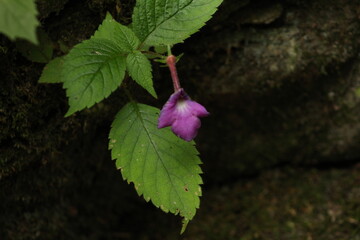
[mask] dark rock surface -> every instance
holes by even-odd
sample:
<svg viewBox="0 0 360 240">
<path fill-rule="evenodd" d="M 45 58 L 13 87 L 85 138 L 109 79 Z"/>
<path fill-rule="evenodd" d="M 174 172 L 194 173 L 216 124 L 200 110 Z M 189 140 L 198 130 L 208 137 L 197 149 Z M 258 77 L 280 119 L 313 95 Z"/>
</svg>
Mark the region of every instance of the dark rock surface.
<svg viewBox="0 0 360 240">
<path fill-rule="evenodd" d="M 324 170 L 314 169 L 299 169 L 285 168 L 264 172 L 255 179 L 250 179 L 211 189 L 204 194 L 203 204 L 196 218 L 190 226 L 183 239 L 211 240 L 226 239 L 277 239 L 281 240 L 290 239 L 316 239 L 321 240 L 356 239 L 360 238 L 360 184 L 360 165 L 351 169 L 328 169 Z"/>
<path fill-rule="evenodd" d="M 214 19 L 213 25 L 208 27 L 208 32 L 200 33 L 197 37 L 186 42 L 184 49 L 187 54 L 183 59 L 183 78 L 195 85 L 198 98 L 207 101 L 212 117 L 206 121 L 199 141 L 203 148 L 204 159 L 211 159 L 212 163 L 207 165 L 212 176 L 220 172 L 220 177 L 242 174 L 250 174 L 261 169 L 289 162 L 295 164 L 312 164 L 326 162 L 354 160 L 359 158 L 360 128 L 360 99 L 356 92 L 360 85 L 359 39 L 360 27 L 358 1 L 337 1 L 265 1 L 252 1 L 242 8 L 231 13 L 231 1 L 225 2 L 223 12 L 229 5 L 228 15 L 219 22 Z"/>
<path fill-rule="evenodd" d="M 325 239 L 360 239 L 359 165 L 360 153 L 360 70 L 359 47 L 360 23 L 360 1 L 340 0 L 325 1 L 295 0 L 272 1 L 250 0 L 225 0 L 216 15 L 204 29 L 174 49 L 176 53 L 185 52 L 184 56 L 178 64 L 182 85 L 194 99 L 204 104 L 212 116 L 204 120 L 197 142 L 203 162 L 204 186 L 201 208 L 182 239 Z M 13 42 L 0 35 L 0 239 L 91 239 L 179 239 L 180 219 L 163 213 L 137 196 L 132 186 L 125 183 L 111 161 L 107 146 L 107 137 L 112 119 L 126 100 L 121 90 L 117 91 L 107 100 L 70 118 L 62 118 L 67 109 L 67 99 L 60 85 L 43 85 L 36 83 L 44 65 L 30 62 L 18 53 Z M 131 19 L 131 10 L 135 1 L 86 0 L 80 1 L 48 1 L 38 0 L 39 18 L 54 44 L 55 55 L 60 56 L 77 43 L 91 36 L 108 11 L 121 23 L 128 24 Z M 159 100 L 155 101 L 129 82 L 124 83 L 141 96 L 138 100 L 160 107 L 172 91 L 168 71 L 155 64 L 153 69 Z"/>
</svg>

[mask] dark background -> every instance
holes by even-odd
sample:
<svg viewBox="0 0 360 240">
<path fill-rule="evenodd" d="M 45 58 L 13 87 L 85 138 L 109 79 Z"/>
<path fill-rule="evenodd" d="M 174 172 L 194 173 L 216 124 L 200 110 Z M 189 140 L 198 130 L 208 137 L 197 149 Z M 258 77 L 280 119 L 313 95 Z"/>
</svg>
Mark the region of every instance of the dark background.
<svg viewBox="0 0 360 240">
<path fill-rule="evenodd" d="M 193 98 L 207 107 L 212 116 L 202 120 L 203 126 L 196 140 L 203 162 L 203 195 L 200 209 L 183 236 L 179 236 L 180 218 L 165 213 L 138 197 L 132 186 L 123 181 L 113 162 L 107 149 L 110 125 L 116 113 L 127 101 L 122 91 L 118 90 L 102 103 L 67 118 L 63 117 L 68 108 L 64 90 L 59 84 L 48 85 L 36 83 L 45 64 L 33 63 L 22 56 L 15 47 L 15 43 L 0 34 L 0 239 L 8 240 L 27 239 L 143 239 L 246 240 L 251 239 L 288 240 L 360 240 L 360 61 L 359 57 L 360 15 L 360 1 L 356 0 L 267 0 L 225 0 L 212 20 L 200 31 L 174 49 L 175 54 L 186 53 L 178 64 L 182 85 Z M 135 0 L 38 0 L 39 18 L 45 31 L 50 37 L 57 56 L 63 55 L 66 50 L 92 35 L 108 11 L 121 23 L 129 25 Z M 154 63 L 153 67 L 155 86 L 160 100 L 155 100 L 129 81 L 124 83 L 137 97 L 138 101 L 161 107 L 171 93 L 172 87 L 168 70 Z"/>
</svg>

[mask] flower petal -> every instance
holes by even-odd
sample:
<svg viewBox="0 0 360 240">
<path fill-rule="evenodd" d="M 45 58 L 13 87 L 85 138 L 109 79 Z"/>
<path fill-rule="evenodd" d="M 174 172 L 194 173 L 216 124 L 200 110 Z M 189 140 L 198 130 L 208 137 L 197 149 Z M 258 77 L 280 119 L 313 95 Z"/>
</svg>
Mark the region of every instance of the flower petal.
<svg viewBox="0 0 360 240">
<path fill-rule="evenodd" d="M 198 117 L 204 117 L 209 115 L 209 112 L 203 106 L 196 102 L 191 100 L 184 90 L 181 88 L 170 96 L 169 100 L 166 103 L 162 109 L 158 121 L 158 128 L 172 126 L 172 131 L 178 136 L 186 141 L 190 141 L 196 137 L 199 127 L 200 129 L 201 123 Z"/>
<path fill-rule="evenodd" d="M 199 128 L 200 128 L 201 124 L 200 120 L 195 116 L 190 116 L 188 117 L 176 119 L 172 125 L 172 131 L 178 136 L 183 139 L 187 141 L 189 141 L 193 140 L 196 136 Z"/>
<path fill-rule="evenodd" d="M 193 115 L 200 117 L 205 117 L 209 115 L 210 113 L 200 104 L 194 101 L 188 101 L 188 104 L 191 110 Z"/>
<path fill-rule="evenodd" d="M 165 108 L 165 105 L 164 108 L 161 110 L 160 115 L 158 121 L 158 128 L 162 128 L 167 127 L 172 125 L 175 119 L 174 114 L 174 107 L 172 108 Z"/>
<path fill-rule="evenodd" d="M 179 92 L 175 92 L 177 93 L 172 94 L 169 99 L 163 107 L 160 113 L 160 115 L 158 121 L 158 128 L 162 128 L 164 127 L 171 126 L 175 119 L 175 114 L 177 100 L 179 99 L 181 93 Z"/>
<path fill-rule="evenodd" d="M 176 106 L 179 100 L 184 99 L 190 99 L 182 88 L 180 90 L 172 94 L 166 103 L 163 107 L 160 113 L 160 115 L 158 121 L 158 128 L 161 128 L 171 126 L 174 121 L 175 121 L 176 117 Z"/>
</svg>

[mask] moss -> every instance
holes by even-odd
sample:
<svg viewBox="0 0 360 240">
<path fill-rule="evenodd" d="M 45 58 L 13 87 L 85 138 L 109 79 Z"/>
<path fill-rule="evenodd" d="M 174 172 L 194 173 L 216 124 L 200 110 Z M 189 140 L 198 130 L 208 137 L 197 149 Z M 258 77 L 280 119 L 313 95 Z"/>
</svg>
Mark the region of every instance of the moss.
<svg viewBox="0 0 360 240">
<path fill-rule="evenodd" d="M 354 182 L 359 169 L 319 171 L 315 170 L 276 170 L 284 164 L 295 166 L 318 163 L 331 159 L 337 162 L 358 158 L 359 126 L 359 97 L 354 97 L 355 89 L 359 87 L 358 37 L 360 28 L 353 2 L 344 0 L 320 1 L 235 1 L 226 1 L 224 15 L 218 15 L 200 32 L 178 49 L 186 53 L 179 64 L 183 85 L 195 99 L 206 105 L 212 114 L 210 118 L 205 119 L 197 141 L 204 163 L 205 194 L 199 215 L 191 225 L 184 239 L 293 239 L 300 235 L 302 239 L 346 239 L 359 233 L 354 225 L 359 222 L 358 191 Z M 120 173 L 116 171 L 107 149 L 107 134 L 114 115 L 125 102 L 122 92 L 118 90 L 107 100 L 69 118 L 62 118 L 67 109 L 67 99 L 60 85 L 40 85 L 36 83 L 44 65 L 29 62 L 19 55 L 11 42 L 1 36 L 0 41 L 0 68 L 2 84 L 0 91 L 0 198 L 2 202 L 0 209 L 0 239 L 178 239 L 179 223 L 177 218 L 163 213 L 137 196 L 133 188 L 122 181 Z M 129 24 L 134 1 L 60 1 L 58 6 L 39 0 L 40 16 L 45 30 L 53 41 L 56 54 L 63 55 L 62 49 L 69 48 L 92 35 L 108 10 L 120 23 Z M 126 81 L 126 85 L 134 91 L 141 101 L 160 106 L 168 97 L 171 86 L 167 70 L 159 70 L 158 65 L 154 65 L 155 82 L 161 100 L 151 100 L 133 83 Z M 274 169 L 248 181 L 239 181 L 240 176 L 258 173 L 265 169 Z M 246 22 L 239 12 L 249 12 Z"/>
<path fill-rule="evenodd" d="M 44 65 L 29 62 L 16 51 L 14 44 L 4 37 L 0 35 L 0 45 L 2 50 L 0 54 L 0 69 L 2 84 L 0 91 L 0 197 L 1 201 L 0 210 L 0 239 L 98 239 L 105 236 L 109 239 L 118 234 L 137 234 L 130 226 L 126 221 L 132 210 L 149 206 L 135 194 L 133 188 L 122 181 L 121 174 L 117 172 L 107 150 L 107 134 L 114 115 L 124 103 L 123 94 L 119 91 L 115 92 L 109 100 L 67 118 L 63 117 L 68 108 L 65 93 L 59 84 L 48 85 L 36 83 Z M 100 23 L 107 10 L 114 10 L 105 8 L 97 11 L 90 8 L 86 1 L 71 1 L 57 14 L 51 14 L 42 19 L 44 28 L 54 43 L 56 54 L 62 55 L 58 42 L 70 47 L 91 36 Z M 129 6 L 134 1 L 122 1 L 122 6 Z M 119 222 L 124 224 L 119 233 Z M 94 229 L 94 231 L 83 231 L 83 229 Z M 44 9 L 50 13 L 52 9 Z M 121 12 L 117 15 L 121 17 Z"/>
<path fill-rule="evenodd" d="M 359 115 L 358 107 L 360 100 L 354 93 L 354 89 L 358 84 L 358 74 L 359 63 L 356 59 L 359 47 L 360 24 L 354 2 L 345 0 L 335 0 L 330 3 L 307 1 L 287 1 L 282 3 L 283 13 L 270 23 L 258 23 L 264 17 L 255 15 L 256 19 L 253 23 L 243 22 L 240 12 L 247 11 L 268 16 L 271 9 L 279 9 L 277 1 L 267 2 L 261 11 L 255 8 L 265 2 L 258 0 L 227 15 L 226 21 L 214 23 L 187 44 L 182 50 L 187 53 L 183 58 L 180 76 L 188 81 L 182 85 L 187 88 L 195 87 L 194 96 L 209 108 L 212 117 L 205 120 L 198 140 L 203 157 L 212 163 L 204 166 L 204 170 L 216 181 L 243 175 L 251 175 L 262 169 L 288 163 L 296 165 L 317 163 L 325 161 L 344 161 L 360 157 L 356 149 L 360 133 L 358 126 Z M 346 134 L 342 126 L 352 129 L 352 133 Z"/>
<path fill-rule="evenodd" d="M 92 116 L 63 118 L 67 108 L 67 101 L 63 90 L 59 84 L 52 85 L 38 84 L 37 82 L 44 65 L 29 62 L 18 53 L 14 45 L 4 37 L 1 37 L 1 45 L 4 50 L 0 56 L 1 65 L 0 70 L 2 77 L 2 87 L 0 91 L 0 107 L 1 111 L 0 120 L 1 125 L 0 148 L 0 179 L 14 174 L 21 171 L 32 162 L 47 162 L 50 155 L 56 153 L 61 146 L 74 140 L 74 137 L 82 131 L 82 126 L 86 123 L 92 126 L 93 121 L 99 121 Z M 102 9 L 101 12 L 94 12 L 88 8 L 84 7 L 85 2 L 72 2 L 65 5 L 66 1 L 60 1 L 55 4 L 51 2 L 37 1 L 38 7 L 44 23 L 44 29 L 50 36 L 54 43 L 56 54 L 62 54 L 56 43 L 61 42 L 70 47 L 82 40 L 91 36 L 101 22 L 101 15 L 106 14 L 106 9 Z M 54 11 L 62 14 L 49 14 Z"/>
<path fill-rule="evenodd" d="M 356 184 L 359 173 L 359 166 L 352 169 L 319 171 L 315 169 L 307 169 L 299 170 L 291 169 L 275 170 L 263 173 L 259 178 L 243 181 L 213 189 L 207 192 L 205 190 L 202 206 L 196 218 L 189 226 L 188 230 L 185 234 L 184 239 L 224 239 L 228 240 L 237 239 L 279 239 L 317 239 L 321 240 L 356 239 L 360 236 L 360 230 L 359 226 L 360 220 L 360 187 Z"/>
<path fill-rule="evenodd" d="M 48 17 L 51 13 L 59 14 L 59 12 L 63 9 L 65 5 L 69 0 L 36 0 L 37 7 L 39 14 L 39 16 L 37 16 L 41 19 L 44 19 Z"/>
<path fill-rule="evenodd" d="M 25 166 L 41 155 L 53 150 L 57 145 L 61 145 L 64 141 L 60 135 L 61 129 L 73 129 L 77 125 L 68 120 L 59 119 L 66 107 L 65 102 L 60 100 L 64 98 L 64 95 L 58 86 L 40 86 L 36 82 L 41 70 L 41 64 L 31 64 L 27 62 L 15 51 L 13 47 L 9 47 L 8 53 L 1 59 L 2 65 L 0 70 L 3 74 L 3 80 L 0 96 L 1 100 L 0 104 L 1 114 L 0 118 L 2 133 L 0 137 L 1 146 L 0 161 L 0 178 L 21 170 L 23 166 Z"/>
</svg>

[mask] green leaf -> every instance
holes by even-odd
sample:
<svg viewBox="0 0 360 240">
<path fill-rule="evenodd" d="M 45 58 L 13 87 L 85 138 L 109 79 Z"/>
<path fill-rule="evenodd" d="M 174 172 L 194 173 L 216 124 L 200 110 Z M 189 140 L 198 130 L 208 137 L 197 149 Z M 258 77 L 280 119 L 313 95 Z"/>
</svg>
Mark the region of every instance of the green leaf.
<svg viewBox="0 0 360 240">
<path fill-rule="evenodd" d="M 42 72 L 41 76 L 39 80 L 39 83 L 58 83 L 62 82 L 61 75 L 61 71 L 63 67 L 64 59 L 64 57 L 57 57 L 49 62 L 44 68 Z"/>
<path fill-rule="evenodd" d="M 148 0 L 144 1 L 137 1 L 132 18 L 133 22 L 133 30 L 139 38 L 143 45 L 153 46 L 158 45 L 170 45 L 182 42 L 192 34 L 198 31 L 211 17 L 216 11 L 222 0 Z"/>
<path fill-rule="evenodd" d="M 151 200 L 155 206 L 160 207 L 163 211 L 181 215 L 184 219 L 184 224 L 193 218 L 199 205 L 199 196 L 201 196 L 201 187 L 202 181 L 200 176 L 201 170 L 199 166 L 201 162 L 193 142 L 187 142 L 182 140 L 174 135 L 169 128 L 157 129 L 157 121 L 159 113 L 159 109 L 149 106 L 131 102 L 121 109 L 113 122 L 110 134 L 110 139 L 109 148 L 111 149 L 112 159 L 116 159 L 116 167 L 121 170 L 123 178 L 129 182 L 133 182 L 136 189 L 139 195 L 143 195 L 146 201 Z"/>
<path fill-rule="evenodd" d="M 157 45 L 159 46 L 154 46 L 154 51 L 157 53 L 161 54 L 165 54 L 168 50 L 167 46 L 163 45 Z"/>
<path fill-rule="evenodd" d="M 183 234 L 186 229 L 187 226 L 189 222 L 189 219 L 183 219 L 182 223 L 182 227 L 180 233 L 181 234 Z"/>
<path fill-rule="evenodd" d="M 0 32 L 2 32 L 12 39 L 19 38 L 23 38 L 28 40 L 36 44 L 37 42 L 35 31 L 36 27 L 40 24 L 36 18 L 37 12 L 35 2 L 35 0 L 0 0 Z"/>
<path fill-rule="evenodd" d="M 136 49 L 139 45 L 140 44 L 139 40 L 131 29 L 115 21 L 112 17 L 110 13 L 107 13 L 106 17 L 95 33 L 92 38 L 103 39 L 107 39 L 115 42 L 118 46 L 120 48 L 125 52 L 131 52 Z"/>
<path fill-rule="evenodd" d="M 49 62 L 51 60 L 53 53 L 53 47 L 52 42 L 48 36 L 42 29 L 38 28 L 37 31 L 37 36 L 40 44 L 36 45 L 23 39 L 20 39 L 16 40 L 16 47 L 19 52 L 25 57 L 29 60 L 34 62 L 45 63 Z"/>
<path fill-rule="evenodd" d="M 137 50 L 136 52 L 132 53 L 130 53 L 127 57 L 126 61 L 127 69 L 131 78 L 135 81 L 150 93 L 153 97 L 157 98 L 156 92 L 155 91 L 153 87 L 152 73 L 151 64 L 147 57 Z"/>
<path fill-rule="evenodd" d="M 62 77 L 68 98 L 70 107 L 65 116 L 69 116 L 75 112 L 91 106 L 109 96 L 116 88 L 120 86 L 124 78 L 126 66 L 126 55 L 118 45 L 106 39 L 90 39 L 92 40 L 87 40 L 75 46 L 65 58 L 65 60 L 62 71 Z"/>
</svg>

